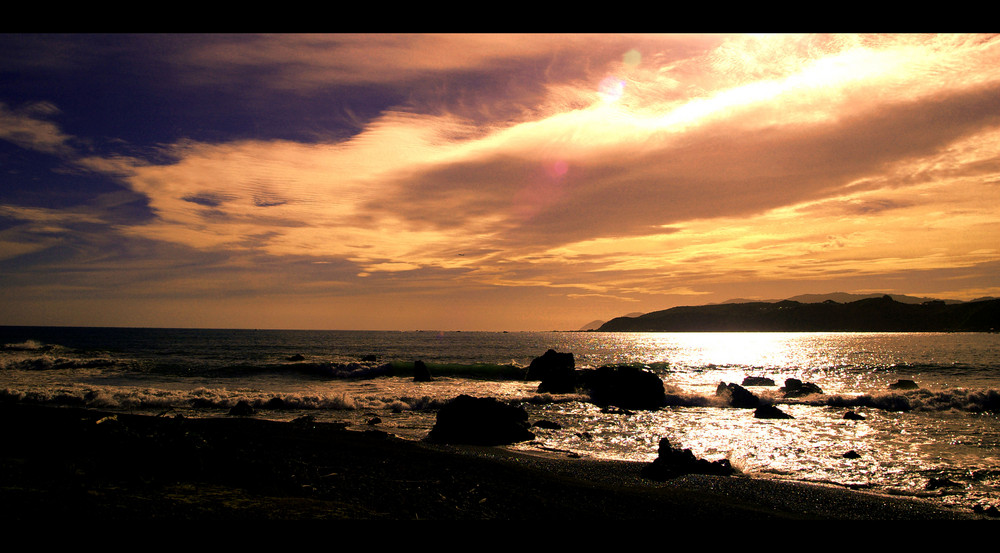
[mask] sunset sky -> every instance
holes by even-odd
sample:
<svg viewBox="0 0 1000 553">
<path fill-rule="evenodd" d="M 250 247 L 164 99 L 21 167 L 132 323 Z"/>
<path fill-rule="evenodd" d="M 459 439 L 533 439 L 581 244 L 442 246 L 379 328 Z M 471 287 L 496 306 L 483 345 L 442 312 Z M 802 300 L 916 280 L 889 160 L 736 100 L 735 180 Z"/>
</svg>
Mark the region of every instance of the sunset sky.
<svg viewBox="0 0 1000 553">
<path fill-rule="evenodd" d="M 807 292 L 898 293 L 963 300 L 1000 295 L 1000 37 L 980 35 L 650 35 L 317 35 L 5 35 L 0 43 L 0 324 L 311 329 L 574 330 L 595 319 L 738 298 L 779 299 Z"/>
</svg>

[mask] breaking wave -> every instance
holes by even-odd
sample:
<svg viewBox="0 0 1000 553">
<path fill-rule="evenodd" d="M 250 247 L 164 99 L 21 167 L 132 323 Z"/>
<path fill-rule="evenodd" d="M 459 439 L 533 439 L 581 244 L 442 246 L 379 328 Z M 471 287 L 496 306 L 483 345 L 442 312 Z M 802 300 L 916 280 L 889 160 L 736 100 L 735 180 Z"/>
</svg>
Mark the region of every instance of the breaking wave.
<svg viewBox="0 0 1000 553">
<path fill-rule="evenodd" d="M 227 410 L 243 400 L 258 409 L 283 410 L 353 410 L 361 408 L 358 401 L 344 394 L 325 395 L 299 394 L 274 394 L 207 388 L 199 388 L 184 392 L 150 389 L 127 389 L 75 386 L 57 390 L 25 391 L 6 389 L 0 390 L 0 401 L 9 401 L 66 406 L 108 409 L 165 410 L 176 408 L 189 408 L 203 410 Z"/>
<path fill-rule="evenodd" d="M 890 411 L 913 411 L 936 412 L 955 410 L 975 413 L 984 412 L 1000 413 L 1000 392 L 994 389 L 974 390 L 956 388 L 945 390 L 929 390 L 921 389 L 902 392 L 890 392 L 879 394 L 866 394 L 857 396 L 835 395 L 810 402 L 811 403 L 839 407 L 867 407 Z"/>
</svg>

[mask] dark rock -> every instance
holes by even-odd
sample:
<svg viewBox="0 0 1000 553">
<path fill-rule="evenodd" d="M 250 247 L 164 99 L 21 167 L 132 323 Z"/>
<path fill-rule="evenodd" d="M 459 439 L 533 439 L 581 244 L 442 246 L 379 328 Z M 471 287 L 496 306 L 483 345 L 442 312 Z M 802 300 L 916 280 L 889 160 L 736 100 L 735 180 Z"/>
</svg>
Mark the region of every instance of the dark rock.
<svg viewBox="0 0 1000 553">
<path fill-rule="evenodd" d="M 994 478 L 1000 474 L 1000 470 L 994 469 L 980 469 L 976 470 L 973 470 L 970 475 L 973 480 L 982 480 L 990 478 Z"/>
<path fill-rule="evenodd" d="M 381 418 L 377 416 L 374 416 L 366 421 L 366 425 L 367 424 L 371 426 L 379 424 L 382 422 Z"/>
<path fill-rule="evenodd" d="M 658 457 L 651 463 L 644 466 L 641 471 L 641 475 L 645 478 L 660 481 L 666 480 L 688 474 L 704 474 L 726 476 L 734 474 L 736 471 L 726 459 L 712 462 L 703 459 L 699 459 L 694 456 L 690 449 L 676 449 L 672 448 L 667 438 L 662 438 L 659 443 L 658 450 Z"/>
<path fill-rule="evenodd" d="M 843 454 L 842 458 L 852 459 L 856 459 L 861 457 L 861 455 L 854 450 L 851 450 Z"/>
<path fill-rule="evenodd" d="M 973 509 L 974 512 L 988 516 L 993 517 L 1000 517 L 1000 510 L 996 506 L 990 505 L 991 506 L 976 505 Z"/>
<path fill-rule="evenodd" d="M 503 445 L 532 440 L 536 436 L 528 430 L 527 413 L 522 407 L 509 405 L 494 398 L 477 398 L 463 394 L 452 399 L 439 410 L 435 424 L 427 437 L 428 441 L 443 443 L 486 445 Z"/>
<path fill-rule="evenodd" d="M 286 358 L 286 360 L 291 361 L 304 361 L 305 359 L 304 355 L 299 354 L 295 354 Z"/>
<path fill-rule="evenodd" d="M 896 381 L 898 382 L 888 385 L 890 389 L 901 389 L 903 390 L 918 389 L 919 385 L 915 381 L 907 379 L 900 379 Z"/>
<path fill-rule="evenodd" d="M 554 368 L 559 369 L 575 369 L 575 360 L 572 352 L 562 353 L 558 352 L 553 349 L 549 349 L 542 355 L 533 359 L 529 365 L 525 379 L 528 380 L 542 380 L 548 371 Z"/>
<path fill-rule="evenodd" d="M 770 378 L 765 377 L 751 376 L 746 376 L 742 382 L 742 386 L 775 386 L 776 384 L 774 380 Z"/>
<path fill-rule="evenodd" d="M 823 394 L 823 391 L 815 384 L 802 381 L 798 379 L 790 378 L 785 380 L 785 386 L 779 389 L 786 398 L 795 397 L 801 397 L 813 394 Z"/>
<path fill-rule="evenodd" d="M 229 410 L 228 414 L 234 416 L 249 416 L 255 414 L 255 411 L 251 405 L 245 400 L 241 400 Z"/>
<path fill-rule="evenodd" d="M 209 399 L 200 397 L 194 397 L 189 400 L 189 404 L 192 408 L 199 409 L 203 409 L 216 408 L 220 407 L 216 403 Z"/>
<path fill-rule="evenodd" d="M 859 414 L 852 411 L 848 411 L 844 416 L 843 418 L 847 420 L 865 420 L 864 416 Z"/>
<path fill-rule="evenodd" d="M 551 371 L 540 383 L 537 389 L 538 393 L 572 393 L 576 391 L 578 386 L 577 377 L 577 371 L 573 370 L 567 371 Z"/>
<path fill-rule="evenodd" d="M 772 405 L 763 405 L 755 409 L 754 416 L 755 418 L 764 419 L 791 419 L 795 418 Z"/>
<path fill-rule="evenodd" d="M 557 430 L 562 428 L 561 425 L 552 421 L 544 420 L 540 420 L 531 425 L 535 427 L 546 429 L 550 429 Z"/>
<path fill-rule="evenodd" d="M 525 378 L 527 380 L 541 380 L 537 392 L 544 393 L 570 393 L 576 390 L 577 382 L 574 357 L 572 353 L 561 353 L 551 349 L 541 356 L 534 359 L 529 366 Z"/>
<path fill-rule="evenodd" d="M 653 410 L 664 406 L 666 402 L 665 388 L 661 379 L 651 371 L 630 366 L 603 366 L 597 369 L 579 372 L 582 387 L 587 390 L 593 403 L 603 406 L 611 405 L 625 409 L 636 409 Z"/>
<path fill-rule="evenodd" d="M 288 407 L 287 403 L 281 398 L 277 397 L 272 397 L 264 406 L 266 409 L 279 410 L 287 409 Z"/>
<path fill-rule="evenodd" d="M 364 362 L 376 362 L 377 360 L 377 356 L 372 354 L 362 356 L 361 361 Z"/>
<path fill-rule="evenodd" d="M 414 373 L 413 380 L 419 382 L 427 382 L 432 380 L 430 372 L 425 363 L 421 360 L 417 360 L 414 364 Z"/>
<path fill-rule="evenodd" d="M 755 408 L 761 405 L 760 399 L 755 395 L 741 386 L 734 383 L 728 383 L 720 382 L 716 391 L 716 396 L 725 399 L 731 407 L 746 408 Z"/>
<path fill-rule="evenodd" d="M 930 478 L 925 487 L 926 490 L 933 490 L 941 488 L 952 487 L 963 487 L 962 484 L 958 483 L 947 478 Z"/>
</svg>

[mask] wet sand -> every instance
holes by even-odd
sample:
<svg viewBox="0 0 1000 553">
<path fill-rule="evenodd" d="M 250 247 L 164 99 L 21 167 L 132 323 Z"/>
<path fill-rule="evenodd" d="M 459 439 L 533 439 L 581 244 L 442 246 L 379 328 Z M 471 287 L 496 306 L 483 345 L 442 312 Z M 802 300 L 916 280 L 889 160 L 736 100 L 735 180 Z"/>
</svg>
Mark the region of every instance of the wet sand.
<svg viewBox="0 0 1000 553">
<path fill-rule="evenodd" d="M 0 402 L 0 514 L 7 520 L 38 520 L 69 516 L 76 520 L 299 520 L 322 519 L 387 520 L 566 520 L 757 520 L 761 519 L 838 520 L 939 520 L 984 518 L 974 513 L 947 509 L 925 501 L 885 496 L 837 488 L 740 477 L 687 476 L 662 483 L 641 478 L 641 463 L 609 462 L 515 453 L 502 448 L 436 445 L 400 439 L 376 430 L 356 430 L 333 424 L 270 421 L 240 417 L 190 419 L 107 413 L 92 410 Z"/>
</svg>

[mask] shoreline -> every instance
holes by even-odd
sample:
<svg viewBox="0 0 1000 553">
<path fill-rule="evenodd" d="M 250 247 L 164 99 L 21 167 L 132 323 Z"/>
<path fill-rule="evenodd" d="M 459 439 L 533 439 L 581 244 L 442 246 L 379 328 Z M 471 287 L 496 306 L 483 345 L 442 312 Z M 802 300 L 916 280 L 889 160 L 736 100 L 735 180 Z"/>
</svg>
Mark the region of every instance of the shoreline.
<svg viewBox="0 0 1000 553">
<path fill-rule="evenodd" d="M 67 515 L 79 520 L 299 520 L 322 519 L 345 520 L 538 520 L 549 519 L 638 520 L 748 520 L 771 519 L 828 520 L 983 520 L 987 517 L 934 504 L 921 499 L 886 496 L 829 486 L 754 478 L 690 475 L 663 482 L 647 480 L 638 475 L 643 463 L 563 458 L 519 452 L 497 447 L 438 445 L 404 439 L 376 430 L 354 430 L 335 423 L 279 422 L 245 417 L 177 418 L 107 412 L 74 407 L 45 406 L 7 401 L 0 403 L 0 509 L 7 520 L 40 520 Z"/>
</svg>

